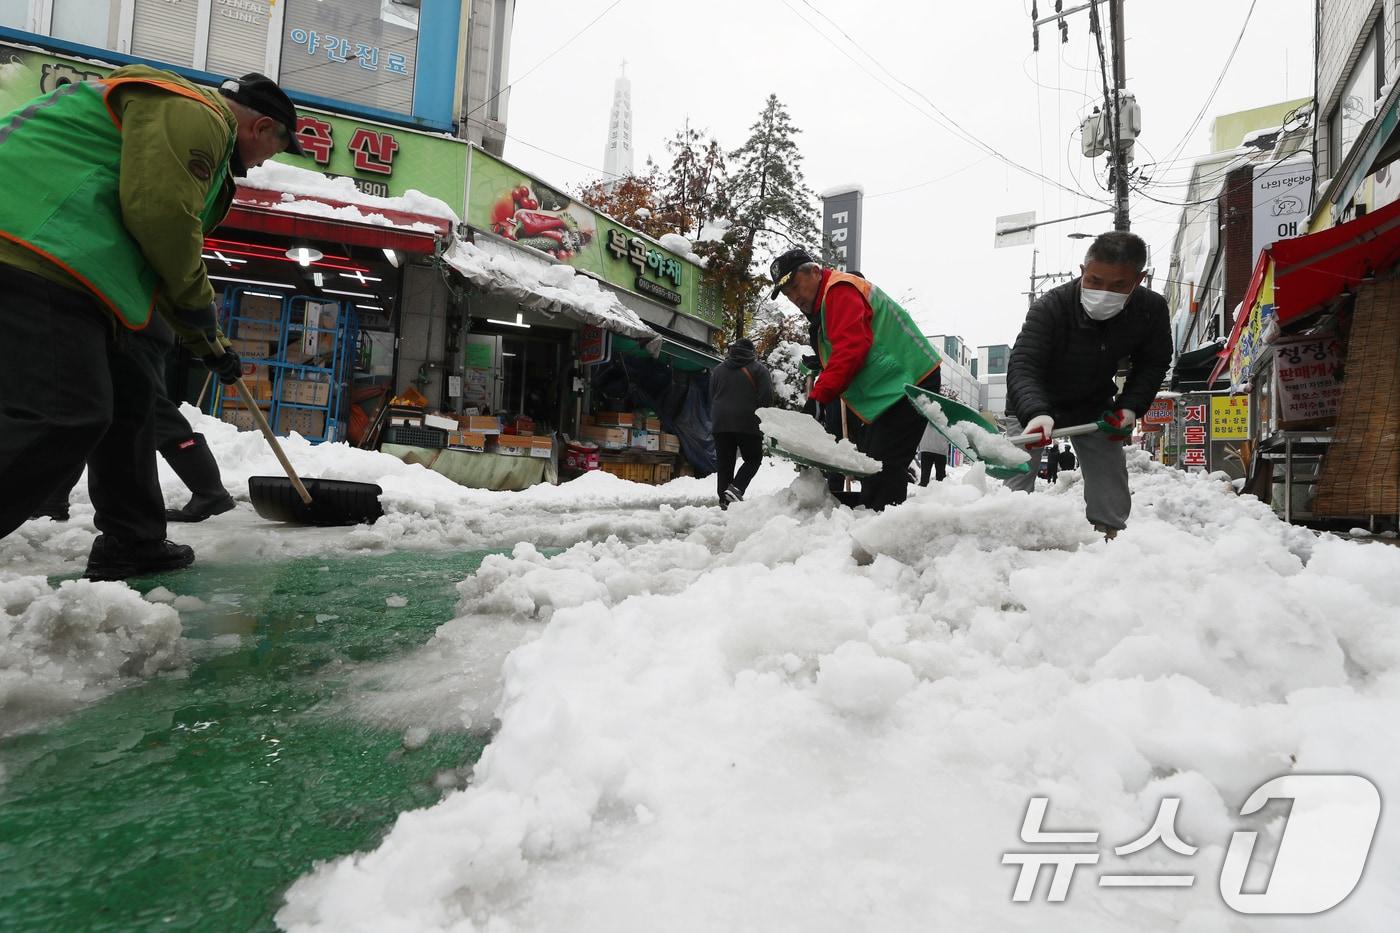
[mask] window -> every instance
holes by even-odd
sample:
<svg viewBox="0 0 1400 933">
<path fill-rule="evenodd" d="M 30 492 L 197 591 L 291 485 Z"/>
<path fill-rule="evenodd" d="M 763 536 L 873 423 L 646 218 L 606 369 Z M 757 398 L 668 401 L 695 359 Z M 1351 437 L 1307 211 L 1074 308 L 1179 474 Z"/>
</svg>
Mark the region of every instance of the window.
<svg viewBox="0 0 1400 933">
<path fill-rule="evenodd" d="M 196 26 L 201 0 L 135 0 L 133 15 L 131 54 L 163 62 L 190 67 L 195 65 Z"/>
<path fill-rule="evenodd" d="M 119 18 L 120 0 L 53 0 L 50 34 L 55 38 L 105 49 L 116 50 L 116 35 Z"/>
<path fill-rule="evenodd" d="M 28 25 L 28 14 L 29 0 L 0 0 L 0 27 L 5 27 L 17 29 L 26 29 Z"/>
<path fill-rule="evenodd" d="M 1378 23 L 1357 59 L 1345 84 L 1337 107 L 1329 121 L 1329 156 L 1335 156 L 1335 161 L 1329 160 L 1330 171 L 1335 175 L 1366 123 L 1375 116 L 1376 102 L 1381 85 L 1378 76 L 1383 70 L 1383 65 L 1378 64 L 1378 31 L 1382 24 Z"/>
<path fill-rule="evenodd" d="M 284 88 L 399 113 L 411 113 L 418 33 L 418 5 L 390 0 L 339 0 L 333 3 L 310 0 L 287 0 L 282 35 L 281 69 L 279 82 Z"/>
<path fill-rule="evenodd" d="M 210 15 L 208 49 L 205 70 L 221 76 L 240 76 L 252 71 L 261 72 L 267 71 L 267 37 L 273 4 L 266 0 L 214 0 Z"/>
</svg>

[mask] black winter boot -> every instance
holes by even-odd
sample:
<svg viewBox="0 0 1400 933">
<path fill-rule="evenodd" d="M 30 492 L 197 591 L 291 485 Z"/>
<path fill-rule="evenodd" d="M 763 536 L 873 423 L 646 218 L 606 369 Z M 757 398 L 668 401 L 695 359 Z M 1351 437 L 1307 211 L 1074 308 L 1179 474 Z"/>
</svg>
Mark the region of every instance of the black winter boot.
<svg viewBox="0 0 1400 933">
<path fill-rule="evenodd" d="M 167 541 L 121 542 L 104 533 L 94 540 L 83 577 L 95 581 L 112 581 L 184 568 L 193 563 L 195 556 L 192 548 Z"/>
<path fill-rule="evenodd" d="M 195 433 L 190 438 L 163 447 L 160 452 L 170 466 L 193 494 L 187 505 L 178 510 L 166 509 L 167 522 L 199 522 L 235 508 L 235 503 L 222 484 L 219 468 L 202 434 Z"/>
</svg>

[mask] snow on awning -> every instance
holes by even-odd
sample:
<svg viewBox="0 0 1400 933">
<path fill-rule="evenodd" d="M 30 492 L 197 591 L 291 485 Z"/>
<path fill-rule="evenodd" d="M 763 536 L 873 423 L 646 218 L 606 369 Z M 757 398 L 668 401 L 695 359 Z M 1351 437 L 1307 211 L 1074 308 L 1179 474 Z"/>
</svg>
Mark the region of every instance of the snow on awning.
<svg viewBox="0 0 1400 933">
<path fill-rule="evenodd" d="M 526 256 L 516 247 L 469 243 L 458 239 L 441 257 L 476 287 L 507 296 L 529 310 L 562 315 L 641 341 L 653 355 L 660 350 L 660 336 L 643 322 L 637 314 L 623 305 L 616 295 L 589 276 L 580 274 L 566 263 L 552 264 Z"/>
<path fill-rule="evenodd" d="M 329 178 L 319 173 L 273 162 L 251 169 L 246 178 L 240 179 L 227 223 L 231 226 L 283 235 L 333 240 L 358 245 L 393 248 L 416 253 L 433 254 L 439 239 L 451 236 L 459 218 L 447 204 L 413 189 L 398 197 L 379 197 L 360 192 L 349 178 Z"/>
</svg>

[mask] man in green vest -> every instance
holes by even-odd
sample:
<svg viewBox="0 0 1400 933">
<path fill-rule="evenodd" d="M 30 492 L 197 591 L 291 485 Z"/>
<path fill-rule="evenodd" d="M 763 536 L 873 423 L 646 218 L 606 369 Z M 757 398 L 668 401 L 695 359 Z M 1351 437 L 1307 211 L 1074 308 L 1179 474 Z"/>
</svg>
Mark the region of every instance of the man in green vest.
<svg viewBox="0 0 1400 933">
<path fill-rule="evenodd" d="M 214 293 L 201 257 L 204 235 L 219 224 L 232 202 L 235 177 L 282 151 L 298 152 L 295 108 L 273 81 L 257 74 L 227 81 L 216 91 L 199 88 L 175 74 L 131 65 L 99 81 L 67 84 L 0 118 L 0 452 L 0 539 L 16 529 L 52 491 L 86 461 L 98 529 L 85 574 L 91 579 L 114 579 L 188 566 L 194 551 L 165 540 L 165 512 L 156 472 L 153 409 L 163 350 L 178 334 L 225 383 L 237 379 L 241 362 L 219 335 Z"/>
<path fill-rule="evenodd" d="M 826 406 L 840 400 L 864 426 L 857 447 L 883 465 L 879 474 L 862 480 L 858 499 L 837 494 L 847 504 L 860 504 L 877 511 L 906 501 L 909 469 L 927 422 L 904 394 L 907 383 L 935 390 L 940 387 L 941 358 L 903 308 L 861 276 L 823 267 L 803 249 L 792 249 L 775 258 L 769 269 L 773 287 L 770 298 L 783 294 L 811 320 L 813 345 L 823 369 L 809 393 L 809 401 Z"/>
</svg>

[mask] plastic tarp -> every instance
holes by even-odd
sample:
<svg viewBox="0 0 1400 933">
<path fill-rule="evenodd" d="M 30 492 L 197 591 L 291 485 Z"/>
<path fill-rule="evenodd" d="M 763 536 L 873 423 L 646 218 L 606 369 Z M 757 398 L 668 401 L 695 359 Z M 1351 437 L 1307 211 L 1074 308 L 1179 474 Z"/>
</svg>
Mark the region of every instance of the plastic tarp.
<svg viewBox="0 0 1400 933">
<path fill-rule="evenodd" d="M 417 463 L 443 475 L 462 486 L 499 491 L 518 491 L 543 482 L 558 484 L 557 470 L 553 458 L 507 456 L 495 453 L 447 449 L 434 449 L 385 443 L 380 449 L 408 463 Z"/>
</svg>

